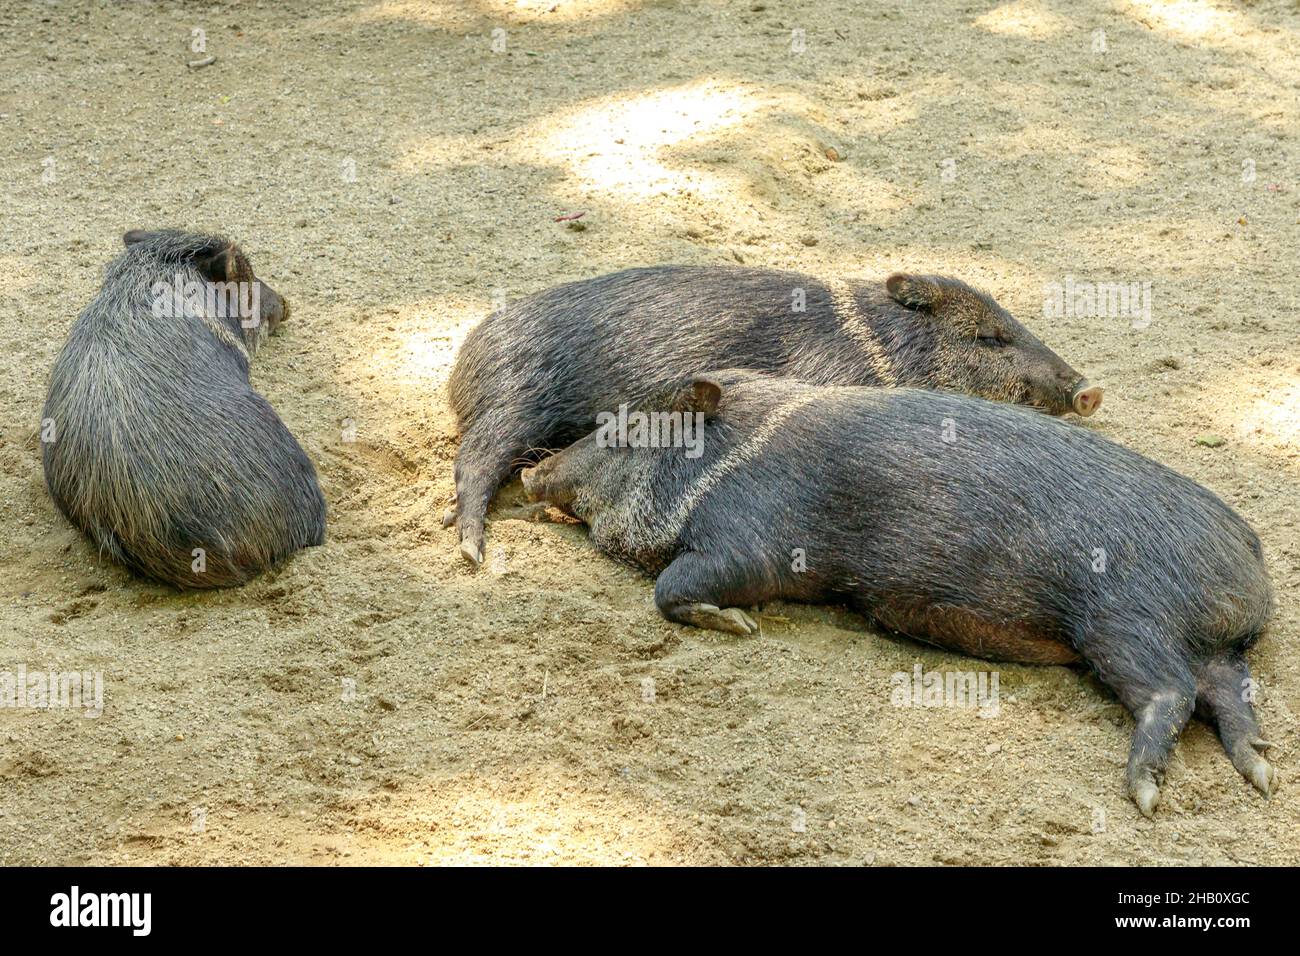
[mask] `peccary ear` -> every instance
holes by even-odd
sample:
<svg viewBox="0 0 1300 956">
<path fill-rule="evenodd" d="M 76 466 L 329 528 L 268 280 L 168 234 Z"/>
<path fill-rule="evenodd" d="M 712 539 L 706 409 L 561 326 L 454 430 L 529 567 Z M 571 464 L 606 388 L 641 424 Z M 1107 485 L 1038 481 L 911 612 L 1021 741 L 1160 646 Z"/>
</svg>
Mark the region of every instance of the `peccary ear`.
<svg viewBox="0 0 1300 956">
<path fill-rule="evenodd" d="M 709 416 L 715 414 L 722 395 L 722 387 L 715 381 L 705 377 L 692 378 L 675 396 L 672 406 L 672 411 L 699 412 Z"/>
<path fill-rule="evenodd" d="M 214 251 L 203 251 L 196 255 L 195 264 L 199 272 L 208 280 L 214 282 L 226 282 L 235 279 L 237 267 L 236 252 L 233 246 L 224 245 Z"/>
<path fill-rule="evenodd" d="M 126 232 L 123 236 L 123 244 L 128 247 L 149 238 L 150 232 L 146 230 L 134 229 Z"/>
<path fill-rule="evenodd" d="M 888 277 L 885 284 L 889 296 L 895 301 L 908 308 L 928 311 L 936 308 L 942 296 L 942 291 L 938 284 L 923 276 L 896 272 Z"/>
</svg>

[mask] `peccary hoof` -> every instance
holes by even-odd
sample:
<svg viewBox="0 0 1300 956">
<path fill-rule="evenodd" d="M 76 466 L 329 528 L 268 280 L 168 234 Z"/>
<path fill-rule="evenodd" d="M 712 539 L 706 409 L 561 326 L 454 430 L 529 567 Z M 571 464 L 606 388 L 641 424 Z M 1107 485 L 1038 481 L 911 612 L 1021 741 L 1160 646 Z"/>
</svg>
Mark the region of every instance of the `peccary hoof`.
<svg viewBox="0 0 1300 956">
<path fill-rule="evenodd" d="M 1160 799 L 1160 791 L 1153 779 L 1142 777 L 1130 783 L 1130 795 L 1142 815 L 1147 818 L 1152 818 Z"/>
</svg>

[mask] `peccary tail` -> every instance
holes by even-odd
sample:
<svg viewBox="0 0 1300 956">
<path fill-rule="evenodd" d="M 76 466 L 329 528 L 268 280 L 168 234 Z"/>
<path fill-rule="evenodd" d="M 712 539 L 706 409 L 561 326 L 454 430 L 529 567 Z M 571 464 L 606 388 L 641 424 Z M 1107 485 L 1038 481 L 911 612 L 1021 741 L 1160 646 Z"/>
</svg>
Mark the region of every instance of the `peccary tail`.
<svg viewBox="0 0 1300 956">
<path fill-rule="evenodd" d="M 1197 675 L 1196 701 L 1198 713 L 1217 727 L 1222 745 L 1238 771 L 1267 797 L 1276 786 L 1277 777 L 1273 768 L 1260 754 L 1272 745 L 1261 738 L 1252 703 L 1254 683 L 1245 660 L 1237 651 L 1229 655 L 1209 660 L 1201 666 Z"/>
</svg>

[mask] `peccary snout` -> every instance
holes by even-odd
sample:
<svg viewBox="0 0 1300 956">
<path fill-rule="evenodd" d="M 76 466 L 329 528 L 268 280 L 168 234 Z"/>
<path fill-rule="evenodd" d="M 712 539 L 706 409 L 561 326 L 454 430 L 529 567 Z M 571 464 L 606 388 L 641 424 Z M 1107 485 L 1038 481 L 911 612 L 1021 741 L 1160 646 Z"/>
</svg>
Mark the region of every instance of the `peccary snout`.
<svg viewBox="0 0 1300 956">
<path fill-rule="evenodd" d="M 537 466 L 525 467 L 521 472 L 521 480 L 526 494 L 530 501 L 538 501 L 541 497 L 540 490 L 539 471 Z"/>
<path fill-rule="evenodd" d="M 558 453 L 543 459 L 535 466 L 523 468 L 520 476 L 528 501 L 537 502 L 544 501 L 568 513 L 573 513 L 575 498 L 580 492 L 588 475 L 589 459 L 582 454 L 568 454 Z M 577 449 L 596 443 L 591 435 L 576 442 L 570 448 Z"/>
<path fill-rule="evenodd" d="M 1101 386 L 1092 385 L 1085 380 L 1081 380 L 1075 390 L 1071 400 L 1073 410 L 1080 416 L 1087 417 L 1093 414 L 1102 404 L 1103 390 Z"/>
<path fill-rule="evenodd" d="M 268 334 L 275 334 L 280 324 L 288 318 L 290 311 L 288 302 L 266 283 L 259 279 L 256 281 L 259 288 L 259 298 L 261 305 L 261 321 L 266 325 Z"/>
</svg>

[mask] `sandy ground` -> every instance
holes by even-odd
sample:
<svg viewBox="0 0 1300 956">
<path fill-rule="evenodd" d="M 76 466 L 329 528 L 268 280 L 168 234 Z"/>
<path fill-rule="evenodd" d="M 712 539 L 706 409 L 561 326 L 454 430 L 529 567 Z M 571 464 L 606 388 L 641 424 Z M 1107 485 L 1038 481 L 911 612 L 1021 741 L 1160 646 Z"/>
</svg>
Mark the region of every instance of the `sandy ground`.
<svg viewBox="0 0 1300 956">
<path fill-rule="evenodd" d="M 737 3 L 605 2 L 26 3 L 0 2 L 0 336 L 0 669 L 103 671 L 105 713 L 0 709 L 0 863 L 990 863 L 1300 863 L 1300 598 L 1300 326 L 1294 280 L 1300 211 L 1296 148 L 1300 13 L 1294 3 L 1189 0 Z M 1232 769 L 1209 728 L 1193 723 L 1176 754 L 1156 821 L 1143 821 L 1122 791 L 1131 720 L 1093 678 L 1068 668 L 999 667 L 1000 712 L 893 706 L 892 674 L 995 668 L 874 632 L 837 607 L 766 606 L 761 638 L 741 640 L 666 624 L 651 606 L 652 582 L 593 554 L 580 527 L 496 520 L 484 570 L 467 570 L 438 518 L 450 493 L 456 435 L 444 388 L 458 342 L 499 300 L 632 264 L 737 262 L 866 277 L 902 268 L 953 273 L 986 287 L 1070 362 L 1109 388 L 1105 409 L 1087 425 L 1178 468 L 1216 491 L 1259 529 L 1280 600 L 1272 629 L 1250 657 L 1282 790 L 1265 802 Z M 294 302 L 293 318 L 258 358 L 253 378 L 316 462 L 331 509 L 329 542 L 240 591 L 180 595 L 102 563 L 56 511 L 42 487 L 37 426 L 50 364 L 126 228 L 168 225 L 225 232 L 243 242 L 260 274 Z M 1137 330 L 1126 316 L 1044 318 L 1043 287 L 1066 279 L 1152 283 L 1152 323 Z M 216 63 L 191 71 L 195 27 Z M 583 210 L 583 231 L 552 221 Z"/>
</svg>

